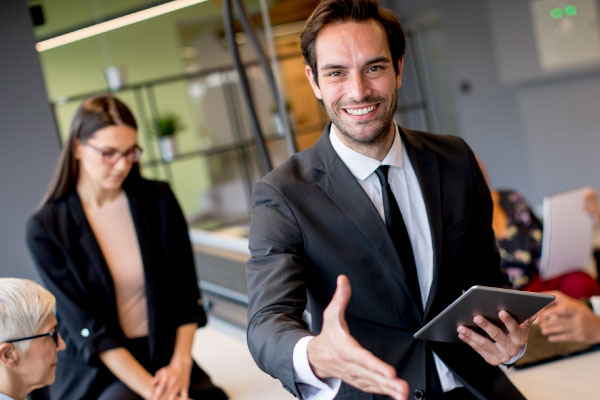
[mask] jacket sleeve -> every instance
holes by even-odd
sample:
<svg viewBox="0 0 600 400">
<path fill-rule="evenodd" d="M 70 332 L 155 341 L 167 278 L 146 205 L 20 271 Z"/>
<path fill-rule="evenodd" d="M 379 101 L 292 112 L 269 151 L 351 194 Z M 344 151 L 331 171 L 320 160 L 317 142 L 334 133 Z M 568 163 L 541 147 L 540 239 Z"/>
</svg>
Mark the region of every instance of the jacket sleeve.
<svg viewBox="0 0 600 400">
<path fill-rule="evenodd" d="M 81 352 L 87 363 L 100 352 L 123 346 L 125 339 L 121 330 L 111 326 L 109 320 L 103 317 L 106 310 L 100 310 L 106 305 L 100 305 L 97 299 L 90 295 L 86 289 L 87 277 L 79 275 L 75 270 L 75 266 L 69 254 L 69 246 L 59 241 L 55 235 L 51 234 L 45 229 L 43 221 L 38 216 L 34 216 L 27 221 L 26 234 L 26 243 L 42 279 L 49 291 L 55 295 L 57 313 L 59 317 L 59 331 L 67 337 L 71 338 L 74 344 Z"/>
<path fill-rule="evenodd" d="M 254 186 L 249 239 L 251 257 L 247 263 L 247 277 L 249 301 L 247 338 L 250 351 L 257 364 L 261 369 L 282 382 L 284 387 L 296 396 L 301 397 L 294 379 L 293 362 L 293 349 L 300 338 L 311 334 L 302 318 L 307 303 L 306 284 L 306 258 L 303 254 L 303 245 L 302 234 L 291 209 L 287 205 L 282 197 L 269 185 L 259 182 Z"/>
<path fill-rule="evenodd" d="M 199 287 L 199 282 L 196 274 L 195 263 L 187 224 L 181 209 L 170 187 L 166 184 L 166 201 L 167 217 L 166 222 L 167 226 L 166 235 L 169 269 L 169 276 L 175 280 L 170 285 L 170 297 L 173 301 L 171 312 L 176 313 L 175 320 L 178 326 L 190 323 L 196 323 L 200 326 L 206 325 L 207 319 L 206 314 L 203 308 Z"/>
</svg>

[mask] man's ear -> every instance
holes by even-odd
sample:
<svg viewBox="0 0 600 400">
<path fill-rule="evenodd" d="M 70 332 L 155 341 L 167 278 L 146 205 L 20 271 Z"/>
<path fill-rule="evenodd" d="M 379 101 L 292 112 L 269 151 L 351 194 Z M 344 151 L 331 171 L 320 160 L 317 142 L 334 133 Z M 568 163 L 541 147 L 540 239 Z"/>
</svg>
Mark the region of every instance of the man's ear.
<svg viewBox="0 0 600 400">
<path fill-rule="evenodd" d="M 12 344 L 8 343 L 2 343 L 0 346 L 0 365 L 11 368 L 15 367 L 19 359 L 20 355 L 17 350 Z"/>
<path fill-rule="evenodd" d="M 397 82 L 397 89 L 399 89 L 401 87 L 402 83 L 402 77 L 404 62 L 403 55 L 402 57 L 398 59 L 397 63 L 398 69 L 398 73 L 396 78 Z"/>
<path fill-rule="evenodd" d="M 322 100 L 322 96 L 321 91 L 317 82 L 316 81 L 314 74 L 311 67 L 309 65 L 305 65 L 305 73 L 313 91 L 316 97 L 320 100 Z"/>
</svg>

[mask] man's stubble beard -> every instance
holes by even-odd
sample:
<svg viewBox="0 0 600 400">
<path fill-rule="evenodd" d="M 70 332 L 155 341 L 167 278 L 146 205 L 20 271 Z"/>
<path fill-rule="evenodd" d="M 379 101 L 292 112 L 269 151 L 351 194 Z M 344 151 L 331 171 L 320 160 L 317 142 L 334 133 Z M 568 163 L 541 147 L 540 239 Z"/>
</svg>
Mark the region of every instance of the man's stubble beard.
<svg viewBox="0 0 600 400">
<path fill-rule="evenodd" d="M 398 98 L 397 89 L 392 98 L 391 106 L 381 118 L 382 125 L 375 130 L 369 137 L 361 138 L 354 136 L 348 130 L 344 128 L 340 118 L 327 106 L 325 102 L 321 101 L 321 103 L 324 107 L 329 117 L 339 132 L 345 136 L 345 137 L 359 145 L 371 145 L 378 144 L 385 141 L 387 139 L 387 135 L 390 131 L 395 111 L 397 107 Z M 366 102 L 380 99 L 379 97 L 375 98 L 371 97 L 365 99 Z M 340 107 L 340 114 L 345 112 Z M 354 125 L 359 127 L 360 124 Z"/>
</svg>

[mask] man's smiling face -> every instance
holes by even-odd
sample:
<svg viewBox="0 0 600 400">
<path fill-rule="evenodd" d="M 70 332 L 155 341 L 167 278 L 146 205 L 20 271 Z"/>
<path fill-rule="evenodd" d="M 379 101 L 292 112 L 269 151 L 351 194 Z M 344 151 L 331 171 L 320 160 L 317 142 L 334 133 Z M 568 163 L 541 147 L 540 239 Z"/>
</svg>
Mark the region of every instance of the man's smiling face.
<svg viewBox="0 0 600 400">
<path fill-rule="evenodd" d="M 342 139 L 350 145 L 353 143 L 362 146 L 381 142 L 394 133 L 392 122 L 397 103 L 397 90 L 401 84 L 402 60 L 399 61 L 397 76 L 389 48 L 387 36 L 382 26 L 375 20 L 357 22 L 348 22 L 331 24 L 322 29 L 315 42 L 315 52 L 317 63 L 318 85 L 309 66 L 306 67 L 306 73 L 315 94 L 323 103 L 337 131 L 343 135 Z"/>
</svg>

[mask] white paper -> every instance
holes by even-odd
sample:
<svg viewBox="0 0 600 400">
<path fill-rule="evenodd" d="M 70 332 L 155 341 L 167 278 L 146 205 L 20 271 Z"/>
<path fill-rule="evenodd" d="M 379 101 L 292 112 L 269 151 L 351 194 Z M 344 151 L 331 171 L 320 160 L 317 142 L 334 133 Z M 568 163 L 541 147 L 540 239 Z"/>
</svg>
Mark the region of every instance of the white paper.
<svg viewBox="0 0 600 400">
<path fill-rule="evenodd" d="M 543 233 L 542 252 L 540 266 L 540 277 L 544 280 L 550 279 L 572 271 L 583 269 L 590 261 L 592 252 L 593 224 L 592 218 L 584 209 L 584 195 L 592 187 L 584 187 L 546 197 L 543 202 Z"/>
</svg>

